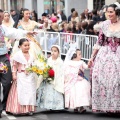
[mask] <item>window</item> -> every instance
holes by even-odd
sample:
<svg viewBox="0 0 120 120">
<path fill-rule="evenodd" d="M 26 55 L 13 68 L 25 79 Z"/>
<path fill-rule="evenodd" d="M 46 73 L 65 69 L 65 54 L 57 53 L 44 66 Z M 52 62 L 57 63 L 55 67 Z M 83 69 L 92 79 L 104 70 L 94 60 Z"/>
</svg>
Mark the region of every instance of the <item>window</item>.
<svg viewBox="0 0 120 120">
<path fill-rule="evenodd" d="M 23 9 L 24 4 L 24 0 L 10 0 L 11 5 L 11 9 L 20 10 L 22 7 Z"/>
<path fill-rule="evenodd" d="M 98 10 L 102 8 L 105 4 L 105 0 L 94 0 L 93 2 L 94 6 L 93 4 L 94 8 L 94 9 L 98 9 Z"/>
<path fill-rule="evenodd" d="M 3 10 L 7 10 L 8 6 L 7 5 L 7 0 L 0 0 L 0 8 Z"/>
<path fill-rule="evenodd" d="M 58 11 L 56 10 L 64 10 L 65 5 L 65 1 L 64 3 L 65 0 L 44 0 L 44 9 L 46 13 L 51 13 L 49 14 L 56 12 Z"/>
</svg>

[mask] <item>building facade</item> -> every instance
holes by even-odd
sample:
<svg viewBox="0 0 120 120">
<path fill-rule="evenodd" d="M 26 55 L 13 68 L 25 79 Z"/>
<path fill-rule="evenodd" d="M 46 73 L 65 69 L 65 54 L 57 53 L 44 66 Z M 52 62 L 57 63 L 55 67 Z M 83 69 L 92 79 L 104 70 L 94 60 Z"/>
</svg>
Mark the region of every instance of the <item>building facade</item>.
<svg viewBox="0 0 120 120">
<path fill-rule="evenodd" d="M 120 0 L 73 0 L 75 1 L 71 0 L 0 0 L 0 7 L 1 9 L 10 11 L 10 9 L 20 10 L 22 8 L 28 8 L 30 10 L 34 10 L 38 13 L 38 17 L 41 17 L 41 15 L 43 12 L 50 13 L 54 12 L 58 10 L 63 10 L 67 16 L 71 14 L 70 12 L 71 8 L 75 8 L 78 12 L 80 14 L 84 9 L 88 8 L 89 10 L 96 9 L 100 9 L 104 4 L 108 5 L 117 1 L 120 2 Z"/>
</svg>

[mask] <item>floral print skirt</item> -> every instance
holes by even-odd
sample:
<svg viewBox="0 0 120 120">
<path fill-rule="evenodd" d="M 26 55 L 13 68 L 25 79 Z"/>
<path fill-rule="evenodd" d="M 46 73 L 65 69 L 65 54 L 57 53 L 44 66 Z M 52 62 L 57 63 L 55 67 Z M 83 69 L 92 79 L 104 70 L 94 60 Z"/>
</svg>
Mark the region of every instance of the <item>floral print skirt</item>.
<svg viewBox="0 0 120 120">
<path fill-rule="evenodd" d="M 104 46 L 102 47 L 101 47 L 96 57 L 93 69 L 92 76 L 92 109 L 96 111 L 114 112 L 119 112 L 120 110 L 120 46 L 118 46 L 116 52 L 113 52 L 109 46 Z"/>
<path fill-rule="evenodd" d="M 54 89 L 53 85 L 47 82 L 43 81 L 37 91 L 37 107 L 40 108 L 51 110 L 60 110 L 64 109 L 64 100 L 63 95 L 64 94 L 60 93 Z"/>
</svg>

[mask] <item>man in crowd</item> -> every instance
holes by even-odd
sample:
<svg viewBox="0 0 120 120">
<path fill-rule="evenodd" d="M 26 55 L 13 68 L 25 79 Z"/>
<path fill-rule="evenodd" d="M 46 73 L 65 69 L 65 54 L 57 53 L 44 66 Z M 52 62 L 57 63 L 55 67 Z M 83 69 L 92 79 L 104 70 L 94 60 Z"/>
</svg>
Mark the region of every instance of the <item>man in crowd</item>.
<svg viewBox="0 0 120 120">
<path fill-rule="evenodd" d="M 72 8 L 71 10 L 71 14 L 68 18 L 68 24 L 71 20 L 72 14 L 75 10 L 75 8 Z"/>
<path fill-rule="evenodd" d="M 19 14 L 14 10 L 10 10 L 10 13 L 14 21 L 15 22 L 14 27 L 16 27 L 19 20 Z"/>
</svg>

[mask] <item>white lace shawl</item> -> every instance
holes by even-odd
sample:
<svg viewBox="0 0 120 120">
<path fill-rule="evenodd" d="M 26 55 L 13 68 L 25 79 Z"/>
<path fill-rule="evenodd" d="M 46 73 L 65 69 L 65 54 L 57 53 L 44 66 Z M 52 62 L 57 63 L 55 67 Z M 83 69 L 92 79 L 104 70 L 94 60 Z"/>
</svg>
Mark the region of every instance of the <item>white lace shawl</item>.
<svg viewBox="0 0 120 120">
<path fill-rule="evenodd" d="M 120 38 L 120 30 L 118 31 L 119 30 L 113 31 L 112 32 L 109 28 L 110 23 L 111 25 L 111 21 L 109 20 L 107 20 L 103 22 L 101 26 L 101 29 L 105 36 L 108 37 L 113 37 Z"/>
<path fill-rule="evenodd" d="M 107 37 L 111 37 L 115 38 L 113 37 L 120 38 L 120 30 L 118 31 L 119 30 L 113 31 L 112 32 L 109 28 L 110 23 L 111 25 L 111 21 L 109 20 L 107 20 L 101 23 L 101 28 L 99 30 L 103 32 L 103 34 Z M 93 48 L 94 49 L 98 49 L 98 50 L 102 47 L 96 43 Z"/>
</svg>

